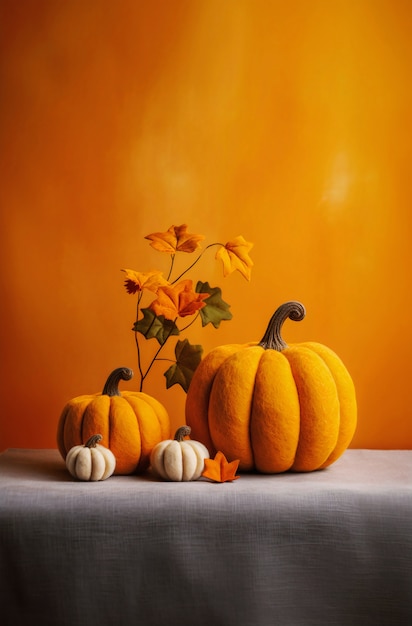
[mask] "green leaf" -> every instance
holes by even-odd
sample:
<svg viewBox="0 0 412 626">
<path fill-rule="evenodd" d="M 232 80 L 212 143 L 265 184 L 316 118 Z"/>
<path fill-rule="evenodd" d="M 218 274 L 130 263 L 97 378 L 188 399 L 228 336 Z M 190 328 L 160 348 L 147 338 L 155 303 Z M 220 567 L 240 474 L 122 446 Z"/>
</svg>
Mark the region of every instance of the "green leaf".
<svg viewBox="0 0 412 626">
<path fill-rule="evenodd" d="M 193 345 L 186 339 L 182 341 L 178 340 L 175 347 L 176 363 L 171 366 L 165 373 L 167 389 L 176 384 L 179 384 L 185 392 L 187 392 L 194 373 L 202 358 L 203 349 L 201 345 Z"/>
<path fill-rule="evenodd" d="M 180 331 L 176 325 L 172 320 L 165 319 L 163 315 L 157 316 L 150 308 L 142 308 L 143 318 L 134 323 L 133 330 L 142 333 L 146 339 L 156 338 L 160 345 L 163 345 L 171 335 L 179 335 Z"/>
<path fill-rule="evenodd" d="M 208 293 L 210 294 L 208 298 L 204 300 L 205 306 L 200 311 L 203 327 L 209 323 L 212 323 L 215 328 L 219 328 L 221 320 L 229 320 L 233 317 L 231 312 L 229 311 L 230 305 L 225 302 L 222 298 L 222 293 L 220 287 L 210 287 L 209 283 L 198 281 L 196 288 L 196 293 Z"/>
</svg>

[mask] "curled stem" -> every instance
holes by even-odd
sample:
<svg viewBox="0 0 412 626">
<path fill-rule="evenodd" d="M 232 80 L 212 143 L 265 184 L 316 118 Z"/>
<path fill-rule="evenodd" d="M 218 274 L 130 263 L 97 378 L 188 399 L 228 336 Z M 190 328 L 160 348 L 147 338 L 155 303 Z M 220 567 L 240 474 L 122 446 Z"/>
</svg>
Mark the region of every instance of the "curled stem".
<svg viewBox="0 0 412 626">
<path fill-rule="evenodd" d="M 179 442 L 182 442 L 186 436 L 189 436 L 191 432 L 191 427 L 186 425 L 182 426 L 183 427 L 178 428 L 175 434 L 174 439 Z"/>
<path fill-rule="evenodd" d="M 305 308 L 300 302 L 294 301 L 290 301 L 281 305 L 275 312 L 270 320 L 265 333 L 262 339 L 258 344 L 265 349 L 273 349 L 279 351 L 286 349 L 287 345 L 281 335 L 282 326 L 288 318 L 294 321 L 300 321 L 304 319 L 306 313 Z"/>
<path fill-rule="evenodd" d="M 84 447 L 92 448 L 96 447 L 96 445 L 100 443 L 100 442 L 103 438 L 101 434 L 95 434 L 88 439 L 84 445 Z"/>
<path fill-rule="evenodd" d="M 130 368 L 124 367 L 119 367 L 112 372 L 107 379 L 105 384 L 101 395 L 107 395 L 111 397 L 121 395 L 119 391 L 118 387 L 120 380 L 129 381 L 133 376 L 133 372 Z"/>
</svg>

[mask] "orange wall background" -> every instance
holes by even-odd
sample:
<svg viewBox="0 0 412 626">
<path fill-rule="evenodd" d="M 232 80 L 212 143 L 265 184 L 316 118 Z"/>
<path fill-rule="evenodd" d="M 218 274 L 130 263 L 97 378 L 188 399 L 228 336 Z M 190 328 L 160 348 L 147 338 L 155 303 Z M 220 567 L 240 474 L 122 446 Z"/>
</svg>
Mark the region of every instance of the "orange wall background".
<svg viewBox="0 0 412 626">
<path fill-rule="evenodd" d="M 317 340 L 338 352 L 352 374 L 358 393 L 359 423 L 352 447 L 409 449 L 412 445 L 410 389 L 411 369 L 411 228 L 412 220 L 411 149 L 411 6 L 403 0 L 224 0 L 84 0 L 21 2 L 2 0 L 0 5 L 1 63 L 1 366 L 0 447 L 55 447 L 56 426 L 62 406 L 73 396 L 101 391 L 108 372 L 121 365 L 137 368 L 132 328 L 136 299 L 124 291 L 122 268 L 167 270 L 167 258 L 153 250 L 143 236 L 187 222 L 191 231 L 223 243 L 240 234 L 254 243 L 252 280 L 248 284 L 238 272 L 225 279 L 211 252 L 191 276 L 221 286 L 234 317 L 217 329 L 193 325 L 188 336 L 192 343 L 202 343 L 206 351 L 222 343 L 260 340 L 272 311 L 285 300 L 298 299 L 306 305 L 307 317 L 302 323 L 286 322 L 284 334 L 286 341 Z M 165 391 L 164 364 L 155 367 L 144 389 L 164 402 L 176 427 L 184 422 L 184 392 L 178 387 Z M 122 388 L 136 388 L 133 380 Z"/>
</svg>

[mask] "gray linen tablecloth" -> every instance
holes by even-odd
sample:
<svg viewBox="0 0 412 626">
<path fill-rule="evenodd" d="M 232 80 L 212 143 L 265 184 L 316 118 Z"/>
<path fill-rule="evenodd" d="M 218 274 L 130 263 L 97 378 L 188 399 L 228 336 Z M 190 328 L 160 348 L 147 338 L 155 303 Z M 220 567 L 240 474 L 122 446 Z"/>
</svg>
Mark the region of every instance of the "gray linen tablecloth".
<svg viewBox="0 0 412 626">
<path fill-rule="evenodd" d="M 232 483 L 216 484 L 203 480 L 187 483 L 160 483 L 151 476 L 113 477 L 97 484 L 73 481 L 57 451 L 10 449 L 0 455 L 0 609 L 3 625 L 78 626 L 171 625 L 188 626 L 373 626 L 412 625 L 412 451 L 348 450 L 334 465 L 323 471 L 306 474 L 259 475 L 247 474 Z"/>
</svg>

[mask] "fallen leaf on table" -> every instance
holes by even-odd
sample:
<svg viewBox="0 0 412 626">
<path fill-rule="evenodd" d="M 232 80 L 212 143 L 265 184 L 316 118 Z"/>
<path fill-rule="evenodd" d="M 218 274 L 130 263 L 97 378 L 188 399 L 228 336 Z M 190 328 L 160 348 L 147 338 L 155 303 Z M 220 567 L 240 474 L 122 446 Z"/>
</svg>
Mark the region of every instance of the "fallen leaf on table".
<svg viewBox="0 0 412 626">
<path fill-rule="evenodd" d="M 205 468 L 201 476 L 220 483 L 234 480 L 240 477 L 236 473 L 240 460 L 236 460 L 228 462 L 225 456 L 222 452 L 218 451 L 216 454 L 214 459 L 205 459 Z"/>
</svg>

